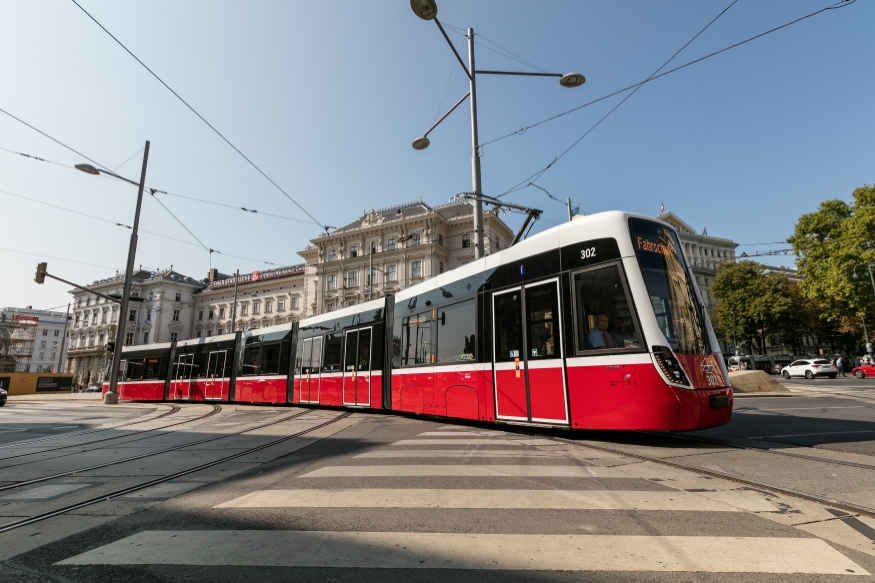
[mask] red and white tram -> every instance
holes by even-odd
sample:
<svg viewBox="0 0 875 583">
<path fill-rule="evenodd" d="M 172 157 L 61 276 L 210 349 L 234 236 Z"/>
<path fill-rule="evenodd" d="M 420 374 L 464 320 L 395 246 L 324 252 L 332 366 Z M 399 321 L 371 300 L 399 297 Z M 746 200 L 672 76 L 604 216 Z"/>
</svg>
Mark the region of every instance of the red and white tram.
<svg viewBox="0 0 875 583">
<path fill-rule="evenodd" d="M 519 244 L 407 288 L 397 294 L 286 324 L 209 338 L 123 349 L 121 399 L 287 403 L 393 410 L 441 417 L 590 429 L 692 430 L 728 423 L 733 399 L 725 366 L 677 235 L 670 225 L 642 216 L 615 211 L 584 217 L 543 232 Z"/>
</svg>

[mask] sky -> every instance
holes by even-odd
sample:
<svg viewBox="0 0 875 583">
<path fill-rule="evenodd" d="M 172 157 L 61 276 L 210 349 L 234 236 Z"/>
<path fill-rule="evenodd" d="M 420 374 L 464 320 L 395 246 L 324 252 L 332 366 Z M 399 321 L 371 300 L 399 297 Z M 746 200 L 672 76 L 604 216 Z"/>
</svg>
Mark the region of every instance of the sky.
<svg viewBox="0 0 875 583">
<path fill-rule="evenodd" d="M 365 210 L 416 200 L 438 205 L 471 188 L 470 118 L 467 102 L 430 134 L 431 147 L 415 152 L 410 144 L 468 90 L 453 54 L 434 23 L 417 19 L 407 1 L 132 1 L 80 0 L 80 4 L 314 218 L 315 223 L 138 63 L 71 0 L 0 1 L 0 107 L 78 152 L 73 152 L 0 112 L 0 306 L 64 309 L 71 298 L 66 285 L 48 279 L 43 286 L 33 282 L 36 263 L 47 260 L 49 273 L 86 285 L 124 269 L 130 232 L 136 202 L 136 187 L 72 169 L 85 156 L 137 182 L 145 140 L 151 141 L 146 187 L 233 207 L 156 195 L 190 233 L 147 192 L 143 203 L 136 265 L 204 278 L 211 266 L 227 274 L 301 263 L 298 253 L 328 225 L 349 224 Z M 798 217 L 830 198 L 849 200 L 854 188 L 875 182 L 875 65 L 871 40 L 875 1 L 863 0 L 823 13 L 646 84 L 538 179 L 537 185 L 590 213 L 616 209 L 656 216 L 663 204 L 695 229 L 739 242 L 738 253 L 785 249 Z M 562 0 L 438 0 L 439 17 L 463 58 L 467 58 L 466 38 L 454 30 L 474 28 L 478 69 L 537 71 L 500 53 L 499 47 L 549 72 L 581 72 L 588 80 L 581 88 L 565 89 L 553 78 L 480 75 L 477 79 L 481 144 L 646 79 L 732 1 Z M 494 196 L 507 191 L 554 160 L 627 95 L 623 93 L 482 148 L 482 192 Z M 665 71 L 827 6 L 831 0 L 738 1 L 666 66 Z M 507 195 L 506 200 L 545 210 L 534 232 L 566 221 L 565 206 L 532 186 Z M 775 265 L 792 265 L 792 254 L 761 259 Z M 523 216 L 509 214 L 504 220 L 517 229 Z"/>
</svg>

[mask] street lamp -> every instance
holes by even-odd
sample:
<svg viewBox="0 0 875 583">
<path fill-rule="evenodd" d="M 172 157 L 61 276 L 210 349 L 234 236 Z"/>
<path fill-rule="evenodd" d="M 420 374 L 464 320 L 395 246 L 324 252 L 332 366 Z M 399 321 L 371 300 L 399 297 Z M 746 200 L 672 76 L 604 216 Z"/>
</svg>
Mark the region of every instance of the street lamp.
<svg viewBox="0 0 875 583">
<path fill-rule="evenodd" d="M 110 171 L 96 168 L 88 164 L 76 164 L 76 168 L 86 173 L 94 175 L 106 174 L 134 185 L 138 187 L 138 194 L 134 219 L 130 241 L 119 315 L 119 321 L 116 333 L 116 339 L 111 366 L 108 392 L 104 396 L 104 404 L 118 404 L 117 386 L 122 348 L 124 343 L 131 286 L 137 245 L 138 229 L 150 143 L 146 140 L 140 182 L 138 183 L 118 175 Z"/>
<path fill-rule="evenodd" d="M 474 32 L 472 28 L 467 28 L 468 50 L 468 64 L 467 67 L 452 43 L 437 17 L 438 8 L 435 0 L 410 0 L 411 9 L 421 19 L 434 21 L 469 79 L 469 92 L 457 102 L 424 134 L 413 141 L 412 146 L 415 150 L 425 150 L 430 144 L 427 135 L 433 130 L 465 100 L 470 97 L 470 110 L 472 133 L 472 198 L 474 220 L 475 258 L 484 257 L 483 203 L 482 198 L 480 161 L 477 116 L 476 87 L 476 76 L 480 74 L 549 77 L 558 77 L 560 85 L 567 88 L 574 88 L 582 86 L 586 80 L 582 74 L 574 72 L 564 74 L 479 70 L 475 70 L 474 45 Z"/>
<path fill-rule="evenodd" d="M 856 271 L 859 266 L 863 265 L 867 267 L 870 277 L 870 281 L 872 284 L 873 289 L 873 293 L 875 293 L 875 278 L 873 278 L 873 274 L 872 270 L 873 264 L 868 264 L 859 263 L 854 266 L 852 278 L 859 281 L 860 277 Z M 872 347 L 869 341 L 868 333 L 865 324 L 865 318 L 861 317 L 863 323 L 865 340 L 866 340 L 866 348 L 868 353 L 872 354 Z"/>
</svg>

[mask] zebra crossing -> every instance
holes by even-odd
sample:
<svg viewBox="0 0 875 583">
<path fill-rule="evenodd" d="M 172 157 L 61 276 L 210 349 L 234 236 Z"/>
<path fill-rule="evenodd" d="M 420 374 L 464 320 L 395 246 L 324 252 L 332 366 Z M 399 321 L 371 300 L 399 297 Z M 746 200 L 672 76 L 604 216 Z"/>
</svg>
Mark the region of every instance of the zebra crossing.
<svg viewBox="0 0 875 583">
<path fill-rule="evenodd" d="M 313 527 L 265 530 L 242 529 L 144 530 L 64 560 L 58 565 L 173 565 L 196 566 L 385 569 L 463 569 L 483 571 L 556 571 L 658 573 L 737 573 L 791 575 L 869 575 L 865 569 L 821 539 L 758 517 L 752 512 L 777 513 L 780 509 L 754 492 L 735 490 L 718 493 L 668 487 L 657 478 L 644 479 L 642 470 L 628 471 L 633 460 L 576 445 L 573 458 L 552 440 L 470 428 L 439 427 L 423 422 L 415 434 L 343 457 L 333 457 L 331 463 L 289 475 L 273 487 L 231 492 L 208 510 L 226 521 L 263 512 L 293 520 L 307 515 Z M 763 536 L 751 535 L 759 521 L 768 523 Z"/>
</svg>

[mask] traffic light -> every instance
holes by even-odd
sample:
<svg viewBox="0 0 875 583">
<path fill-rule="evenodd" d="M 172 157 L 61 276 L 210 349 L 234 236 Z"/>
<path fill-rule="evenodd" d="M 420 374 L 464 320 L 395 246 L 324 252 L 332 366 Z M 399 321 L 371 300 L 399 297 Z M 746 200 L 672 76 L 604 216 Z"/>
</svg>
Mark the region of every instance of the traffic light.
<svg viewBox="0 0 875 583">
<path fill-rule="evenodd" d="M 38 264 L 35 277 L 35 282 L 39 284 L 43 284 L 45 280 L 47 268 L 47 262 L 42 262 Z"/>
<path fill-rule="evenodd" d="M 105 356 L 108 360 L 112 358 L 115 347 L 115 340 L 108 340 L 106 344 L 105 349 L 106 349 Z"/>
</svg>

